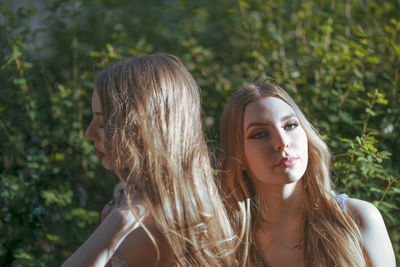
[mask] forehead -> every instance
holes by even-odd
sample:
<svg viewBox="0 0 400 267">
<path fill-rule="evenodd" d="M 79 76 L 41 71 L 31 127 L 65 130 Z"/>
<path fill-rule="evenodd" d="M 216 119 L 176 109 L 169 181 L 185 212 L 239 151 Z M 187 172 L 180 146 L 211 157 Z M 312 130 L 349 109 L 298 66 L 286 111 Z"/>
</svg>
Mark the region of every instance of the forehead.
<svg viewBox="0 0 400 267">
<path fill-rule="evenodd" d="M 279 120 L 284 117 L 290 114 L 295 114 L 293 108 L 284 101 L 278 97 L 272 96 L 268 96 L 270 97 L 265 97 L 250 103 L 246 106 L 244 114 L 244 126 L 252 122 L 259 121 L 261 122 L 266 121 L 274 121 Z"/>
</svg>

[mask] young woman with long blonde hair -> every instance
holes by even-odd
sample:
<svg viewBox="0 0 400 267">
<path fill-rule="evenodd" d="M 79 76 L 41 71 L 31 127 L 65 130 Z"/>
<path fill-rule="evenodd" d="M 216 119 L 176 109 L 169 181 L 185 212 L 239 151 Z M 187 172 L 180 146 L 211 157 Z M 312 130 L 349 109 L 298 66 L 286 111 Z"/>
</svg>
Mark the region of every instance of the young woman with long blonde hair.
<svg viewBox="0 0 400 267">
<path fill-rule="evenodd" d="M 103 266 L 108 262 L 113 266 L 235 266 L 239 263 L 233 256 L 237 239 L 231 227 L 214 179 L 202 126 L 201 117 L 200 92 L 193 78 L 177 57 L 167 54 L 155 54 L 131 58 L 117 62 L 100 73 L 96 79 L 92 100 L 93 119 L 86 132 L 87 137 L 94 142 L 94 147 L 105 168 L 113 171 L 122 182 L 128 204 L 115 209 L 108 214 L 100 225 L 84 244 L 65 262 L 63 266 Z"/>
<path fill-rule="evenodd" d="M 220 177 L 228 195 L 231 207 L 236 208 L 238 203 L 247 204 L 247 216 L 240 216 L 241 212 L 232 212 L 231 218 L 239 218 L 238 229 L 243 229 L 247 237 L 243 245 L 248 253 L 249 266 L 315 266 L 319 267 L 368 266 L 380 266 L 384 267 L 395 266 L 394 252 L 382 218 L 378 210 L 371 204 L 361 200 L 349 198 L 344 194 L 338 195 L 333 191 L 330 175 L 331 158 L 328 148 L 292 99 L 281 87 L 265 82 L 260 82 L 247 85 L 235 92 L 226 105 L 221 122 L 221 138 L 222 152 Z"/>
</svg>

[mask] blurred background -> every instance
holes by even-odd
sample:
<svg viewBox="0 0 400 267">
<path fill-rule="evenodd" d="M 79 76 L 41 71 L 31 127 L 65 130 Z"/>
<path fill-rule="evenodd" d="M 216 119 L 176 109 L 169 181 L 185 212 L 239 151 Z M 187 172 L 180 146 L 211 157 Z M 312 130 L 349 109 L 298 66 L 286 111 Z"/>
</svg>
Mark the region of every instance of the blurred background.
<svg viewBox="0 0 400 267">
<path fill-rule="evenodd" d="M 91 118 L 91 98 L 94 77 L 101 69 L 122 58 L 155 52 L 168 52 L 179 56 L 198 82 L 202 90 L 204 120 L 211 150 L 218 154 L 218 124 L 224 104 L 232 91 L 244 83 L 259 80 L 270 80 L 279 84 L 291 94 L 318 129 L 333 152 L 333 175 L 338 191 L 372 202 L 382 212 L 400 263 L 400 182 L 400 89 L 400 0 L 275 0 L 271 1 L 251 0 L 136 0 L 132 1 L 112 0 L 2 0 L 0 4 L 0 266 L 58 266 L 84 241 L 99 223 L 99 213 L 112 196 L 112 188 L 118 181 L 111 173 L 103 170 L 91 142 L 85 139 L 84 132 Z"/>
</svg>

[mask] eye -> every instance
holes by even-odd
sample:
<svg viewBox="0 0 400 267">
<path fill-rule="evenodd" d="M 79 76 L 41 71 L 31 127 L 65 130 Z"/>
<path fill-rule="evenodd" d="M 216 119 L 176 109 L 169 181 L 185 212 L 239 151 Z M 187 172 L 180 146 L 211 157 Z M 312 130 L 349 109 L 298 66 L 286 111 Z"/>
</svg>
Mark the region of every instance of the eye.
<svg viewBox="0 0 400 267">
<path fill-rule="evenodd" d="M 298 127 L 298 123 L 294 122 L 293 123 L 289 123 L 284 126 L 283 128 L 286 130 L 292 130 Z"/>
<path fill-rule="evenodd" d="M 253 139 L 259 139 L 267 136 L 270 134 L 266 131 L 262 130 L 261 131 L 257 131 L 257 132 L 249 136 L 251 137 L 248 138 Z"/>
</svg>

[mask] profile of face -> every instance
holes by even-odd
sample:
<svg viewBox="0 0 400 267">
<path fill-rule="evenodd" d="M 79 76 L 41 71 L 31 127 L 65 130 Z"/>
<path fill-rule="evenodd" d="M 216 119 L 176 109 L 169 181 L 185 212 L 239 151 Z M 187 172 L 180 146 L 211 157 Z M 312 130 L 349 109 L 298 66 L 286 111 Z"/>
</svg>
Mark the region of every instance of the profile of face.
<svg viewBox="0 0 400 267">
<path fill-rule="evenodd" d="M 297 182 L 301 179 L 305 172 L 308 162 L 308 142 L 306 134 L 299 121 L 293 108 L 280 98 L 275 96 L 269 96 L 250 103 L 245 108 L 243 120 L 243 137 L 244 167 L 250 178 L 255 186 L 264 184 L 273 185 L 283 185 Z"/>
<path fill-rule="evenodd" d="M 94 90 L 92 97 L 92 111 L 93 115 L 92 120 L 89 125 L 86 131 L 86 137 L 90 140 L 94 142 L 94 147 L 96 151 L 98 157 L 102 160 L 102 164 L 105 169 L 109 170 L 113 169 L 111 163 L 109 156 L 105 152 L 104 142 L 105 138 L 103 116 L 100 98 L 96 90 Z"/>
</svg>

